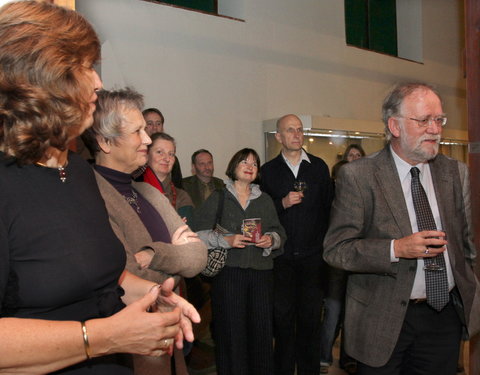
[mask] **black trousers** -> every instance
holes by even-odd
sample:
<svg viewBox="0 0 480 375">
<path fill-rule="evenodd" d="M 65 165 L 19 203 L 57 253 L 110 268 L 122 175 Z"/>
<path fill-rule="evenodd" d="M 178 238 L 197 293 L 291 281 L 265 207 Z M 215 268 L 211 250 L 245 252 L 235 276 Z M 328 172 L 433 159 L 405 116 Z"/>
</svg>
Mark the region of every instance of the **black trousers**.
<svg viewBox="0 0 480 375">
<path fill-rule="evenodd" d="M 216 366 L 218 375 L 273 375 L 273 270 L 259 270 L 224 267 L 222 271 L 212 279 L 211 299 L 212 303 L 213 336 L 215 343 Z"/>
<path fill-rule="evenodd" d="M 408 307 L 404 323 L 397 343 L 393 353 L 386 365 L 376 368 L 361 363 L 357 364 L 357 375 L 455 375 L 459 353 L 462 327 L 459 317 L 451 301 L 442 311 L 438 312 L 433 309 L 425 302 L 416 304 L 411 302 Z"/>
<path fill-rule="evenodd" d="M 295 260 L 275 259 L 274 268 L 274 330 L 275 344 L 274 348 L 275 362 L 275 375 L 293 375 L 297 366 L 297 375 L 318 375 L 320 370 L 320 345 L 321 315 L 324 291 L 323 281 L 326 277 L 326 268 L 321 254 Z"/>
</svg>

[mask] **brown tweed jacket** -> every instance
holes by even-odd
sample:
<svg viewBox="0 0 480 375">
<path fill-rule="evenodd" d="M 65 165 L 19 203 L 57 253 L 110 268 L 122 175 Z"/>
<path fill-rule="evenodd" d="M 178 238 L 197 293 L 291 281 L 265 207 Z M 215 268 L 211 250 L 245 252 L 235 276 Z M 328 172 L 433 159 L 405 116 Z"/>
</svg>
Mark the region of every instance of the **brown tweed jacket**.
<svg viewBox="0 0 480 375">
<path fill-rule="evenodd" d="M 168 276 L 176 276 L 193 277 L 202 271 L 206 266 L 207 250 L 203 242 L 199 242 L 182 245 L 174 245 L 170 243 L 153 242 L 150 235 L 138 216 L 133 212 L 131 207 L 112 185 L 99 174 L 95 172 L 98 186 L 107 208 L 111 225 L 115 233 L 125 247 L 127 258 L 126 269 L 138 276 L 161 284 Z M 165 222 L 171 236 L 177 228 L 184 224 L 166 197 L 155 188 L 144 182 L 133 182 L 134 188 L 154 206 Z M 167 354 L 158 358 L 134 355 L 135 375 L 171 374 L 170 363 L 170 358 Z M 153 250 L 155 254 L 148 269 L 141 269 L 135 259 L 134 254 L 147 248 Z M 188 375 L 182 351 L 175 350 L 176 375 Z"/>
<path fill-rule="evenodd" d="M 109 216 L 110 222 L 115 233 L 124 245 L 127 255 L 127 262 L 126 269 L 138 276 L 152 281 L 160 283 L 170 275 L 178 275 L 186 277 L 193 277 L 202 271 L 206 265 L 207 255 L 207 250 L 203 242 L 190 243 L 183 245 L 174 245 L 170 243 L 158 242 L 153 242 L 150 235 L 138 216 L 132 210 L 130 206 L 111 184 L 100 175 L 95 172 L 98 185 L 102 196 L 105 201 Z M 167 199 L 158 190 L 146 183 L 140 182 L 133 182 L 133 187 L 154 206 L 162 217 L 171 236 L 176 229 L 184 224 Z M 151 248 L 155 253 L 149 269 L 141 270 L 133 255 L 138 251 Z"/>
</svg>

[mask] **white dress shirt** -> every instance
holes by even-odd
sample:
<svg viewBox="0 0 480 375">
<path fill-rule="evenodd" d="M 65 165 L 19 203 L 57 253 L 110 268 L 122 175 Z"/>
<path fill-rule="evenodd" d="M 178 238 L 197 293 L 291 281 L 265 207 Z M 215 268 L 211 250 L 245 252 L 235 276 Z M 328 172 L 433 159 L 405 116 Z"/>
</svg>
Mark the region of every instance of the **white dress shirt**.
<svg viewBox="0 0 480 375">
<path fill-rule="evenodd" d="M 299 161 L 296 165 L 293 165 L 285 156 L 282 151 L 282 156 L 285 161 L 287 165 L 291 170 L 295 177 L 296 178 L 297 178 L 300 166 L 302 161 L 304 160 L 310 163 L 310 160 L 306 152 L 302 149 L 301 152 L 301 157 Z"/>
</svg>

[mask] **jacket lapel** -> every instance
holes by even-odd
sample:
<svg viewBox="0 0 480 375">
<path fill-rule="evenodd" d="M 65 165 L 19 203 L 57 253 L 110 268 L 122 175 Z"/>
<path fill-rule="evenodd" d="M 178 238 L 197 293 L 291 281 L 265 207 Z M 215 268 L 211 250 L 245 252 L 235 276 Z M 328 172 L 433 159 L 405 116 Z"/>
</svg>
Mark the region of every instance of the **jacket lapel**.
<svg viewBox="0 0 480 375">
<path fill-rule="evenodd" d="M 375 177 L 385 199 L 390 209 L 392 215 L 403 236 L 411 235 L 412 231 L 407 208 L 401 184 L 395 164 L 388 145 L 374 157 L 376 160 L 378 169 L 375 173 Z"/>
<path fill-rule="evenodd" d="M 438 207 L 443 229 L 447 234 L 451 233 L 452 235 L 448 242 L 455 240 L 453 234 L 459 229 L 455 228 L 456 224 L 455 220 L 451 220 L 455 215 L 455 198 L 454 183 L 453 179 L 454 175 L 450 169 L 450 164 L 446 158 L 439 154 L 434 160 L 429 163 Z M 448 253 L 452 268 L 455 268 L 455 244 L 452 242 Z"/>
</svg>

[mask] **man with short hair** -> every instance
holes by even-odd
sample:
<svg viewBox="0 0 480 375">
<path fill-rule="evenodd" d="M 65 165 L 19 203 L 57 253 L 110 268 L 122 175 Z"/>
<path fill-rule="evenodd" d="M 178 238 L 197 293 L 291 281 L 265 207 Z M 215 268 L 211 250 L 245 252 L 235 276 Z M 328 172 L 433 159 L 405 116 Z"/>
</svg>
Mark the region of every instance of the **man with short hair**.
<svg viewBox="0 0 480 375">
<path fill-rule="evenodd" d="M 190 196 L 193 202 L 195 208 L 200 207 L 202 203 L 206 200 L 213 191 L 224 187 L 224 182 L 220 179 L 213 176 L 214 171 L 213 156 L 207 149 L 201 149 L 194 152 L 191 157 L 192 166 L 192 170 L 195 174 L 189 177 L 184 178 L 182 182 L 184 190 L 186 190 Z"/>
<path fill-rule="evenodd" d="M 150 137 L 153 133 L 159 132 L 162 133 L 164 132 L 164 125 L 165 119 L 161 111 L 156 108 L 148 108 L 144 110 L 143 109 L 142 113 L 146 122 L 146 126 L 145 130 Z"/>
<path fill-rule="evenodd" d="M 293 375 L 297 365 L 297 375 L 318 375 L 320 371 L 320 337 L 322 301 L 325 287 L 326 269 L 322 256 L 324 236 L 327 230 L 330 208 L 333 196 L 333 188 L 327 165 L 323 160 L 305 152 L 303 148 L 303 125 L 299 117 L 291 114 L 281 117 L 277 122 L 276 140 L 282 145 L 282 151 L 277 157 L 263 165 L 261 169 L 261 188 L 272 197 L 281 223 L 287 234 L 287 240 L 284 249 L 284 254 L 274 259 L 274 325 L 275 347 L 275 375 Z"/>
<path fill-rule="evenodd" d="M 422 374 L 455 375 L 462 329 L 466 326 L 471 336 L 479 330 L 479 304 L 478 285 L 472 268 L 475 254 L 471 229 L 468 172 L 466 165 L 438 153 L 442 129 L 447 121 L 438 92 L 429 84 L 413 82 L 396 85 L 383 102 L 383 117 L 388 143 L 382 151 L 343 166 L 336 181 L 336 196 L 333 204 L 330 226 L 324 244 L 324 257 L 330 265 L 350 272 L 346 293 L 345 348 L 348 354 L 358 360 L 358 375 L 399 374 L 418 375 Z"/>
</svg>

